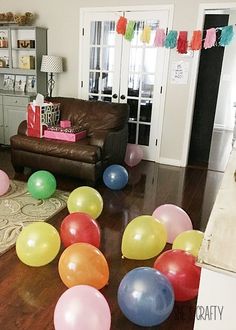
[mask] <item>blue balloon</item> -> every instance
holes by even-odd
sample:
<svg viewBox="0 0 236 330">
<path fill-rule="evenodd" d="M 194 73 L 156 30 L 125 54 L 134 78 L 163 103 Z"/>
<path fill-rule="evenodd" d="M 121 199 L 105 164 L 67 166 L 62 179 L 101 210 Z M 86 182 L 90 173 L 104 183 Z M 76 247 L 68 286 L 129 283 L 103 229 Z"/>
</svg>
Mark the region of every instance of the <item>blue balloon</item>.
<svg viewBox="0 0 236 330">
<path fill-rule="evenodd" d="M 118 303 L 120 308 L 126 317 L 132 322 L 140 326 L 145 326 L 149 327 L 161 324 L 163 322 L 168 318 L 172 311 L 174 306 L 174 292 L 171 284 L 167 278 L 161 273 L 153 268 L 147 267 L 140 267 L 132 270 L 125 275 L 120 284 L 118 290 Z"/>
<path fill-rule="evenodd" d="M 119 165 L 110 165 L 110 166 L 106 168 L 103 174 L 103 180 L 105 185 L 109 188 L 113 190 L 119 190 L 125 187 L 128 182 L 128 173 L 126 169 L 123 166 Z"/>
</svg>

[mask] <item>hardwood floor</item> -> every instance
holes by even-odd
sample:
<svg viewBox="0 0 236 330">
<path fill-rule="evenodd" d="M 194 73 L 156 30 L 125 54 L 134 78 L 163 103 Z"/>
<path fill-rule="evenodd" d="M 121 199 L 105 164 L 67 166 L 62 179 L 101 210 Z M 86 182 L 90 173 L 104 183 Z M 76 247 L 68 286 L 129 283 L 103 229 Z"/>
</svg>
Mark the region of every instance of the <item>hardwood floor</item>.
<svg viewBox="0 0 236 330">
<path fill-rule="evenodd" d="M 213 131 L 210 151 L 209 158 L 208 169 L 214 170 L 217 171 L 225 171 L 225 170 L 230 153 L 232 149 L 232 147 L 233 131 L 226 130 L 222 130 L 214 129 Z"/>
<path fill-rule="evenodd" d="M 117 292 L 119 284 L 125 274 L 133 268 L 141 266 L 153 266 L 155 258 L 144 261 L 122 259 L 120 250 L 122 235 L 126 226 L 134 217 L 145 214 L 151 215 L 155 208 L 162 204 L 169 203 L 175 204 L 183 208 L 189 215 L 192 220 L 195 229 L 204 230 L 223 176 L 222 172 L 198 168 L 181 168 L 156 164 L 151 162 L 144 161 L 129 170 L 129 184 L 121 191 L 111 191 L 101 183 L 96 188 L 102 195 L 104 202 L 104 209 L 98 220 L 101 230 L 102 239 L 100 248 L 108 262 L 110 270 L 110 277 L 109 284 L 101 290 L 108 302 L 112 313 L 112 330 L 126 330 L 143 329 L 129 322 L 119 309 L 117 302 Z M 5 330 L 21 329 L 50 330 L 54 329 L 53 322 L 53 316 L 55 305 L 62 293 L 67 289 L 60 279 L 57 269 L 57 265 L 60 255 L 47 266 L 37 268 L 29 267 L 18 261 L 14 248 L 0 257 L 0 329 Z M 193 329 L 196 300 L 185 303 L 176 303 L 173 311 L 169 319 L 159 326 L 150 328 L 151 329 L 189 330 Z M 15 174 L 10 162 L 10 154 L 8 149 L 0 148 L 0 169 L 5 170 L 12 179 Z M 69 191 L 84 184 L 73 179 L 57 177 L 58 187 Z M 64 210 L 52 219 L 51 223 L 58 229 L 68 211 Z M 17 175 L 15 179 L 27 180 L 30 172 L 23 175 Z M 166 249 L 172 248 L 169 244 Z"/>
<path fill-rule="evenodd" d="M 200 167 L 205 168 L 210 170 L 224 172 L 232 149 L 233 139 L 233 131 L 227 130 L 218 129 L 214 129 L 212 133 L 212 136 L 210 149 L 208 162 L 192 160 L 190 160 L 188 165 L 192 167 Z"/>
</svg>

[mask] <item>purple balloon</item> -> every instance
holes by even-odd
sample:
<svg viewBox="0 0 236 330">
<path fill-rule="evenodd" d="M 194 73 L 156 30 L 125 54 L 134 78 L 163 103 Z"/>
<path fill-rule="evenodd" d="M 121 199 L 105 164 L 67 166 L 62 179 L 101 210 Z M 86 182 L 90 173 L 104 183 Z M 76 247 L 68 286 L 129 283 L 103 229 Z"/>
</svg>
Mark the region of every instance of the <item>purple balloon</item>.
<svg viewBox="0 0 236 330">
<path fill-rule="evenodd" d="M 135 166 L 142 160 L 143 156 L 143 152 L 142 148 L 138 145 L 134 144 L 127 144 L 126 152 L 125 157 L 125 162 L 128 166 L 132 167 Z"/>
<path fill-rule="evenodd" d="M 111 314 L 109 306 L 106 300 L 99 290 L 93 287 L 86 285 L 79 285 L 70 288 L 65 291 L 61 296 L 58 301 L 55 308 L 54 315 L 54 322 L 55 330 L 95 330 L 109 330 L 111 325 Z"/>
<path fill-rule="evenodd" d="M 163 223 L 166 228 L 167 232 L 167 242 L 169 243 L 173 243 L 174 239 L 181 233 L 188 230 L 192 230 L 193 228 L 191 220 L 187 213 L 181 208 L 175 205 L 171 204 L 164 204 L 155 209 L 152 215 L 153 217 L 157 219 L 162 223 Z"/>
</svg>

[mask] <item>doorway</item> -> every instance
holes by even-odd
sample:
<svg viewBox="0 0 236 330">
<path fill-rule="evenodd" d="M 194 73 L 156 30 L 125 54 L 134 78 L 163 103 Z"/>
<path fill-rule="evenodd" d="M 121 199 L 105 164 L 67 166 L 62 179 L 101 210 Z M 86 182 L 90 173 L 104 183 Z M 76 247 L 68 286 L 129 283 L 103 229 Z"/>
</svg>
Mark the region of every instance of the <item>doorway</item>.
<svg viewBox="0 0 236 330">
<path fill-rule="evenodd" d="M 188 161 L 188 165 L 197 166 L 208 167 L 212 140 L 215 117 L 221 74 L 224 55 L 224 47 L 213 47 L 209 49 L 202 49 L 201 51 L 198 75 L 193 119 Z M 206 14 L 204 24 L 204 33 L 208 29 L 214 27 L 214 28 L 228 25 L 229 15 L 225 14 Z M 219 31 L 217 31 L 217 41 L 219 36 Z M 205 38 L 205 34 L 203 34 L 203 38 Z"/>
<path fill-rule="evenodd" d="M 226 153 L 229 157 L 232 147 L 232 140 L 231 138 L 233 134 L 235 120 L 236 100 L 235 90 L 236 86 L 236 44 L 234 40 L 229 46 L 225 47 L 222 72 L 221 75 L 218 98 L 221 97 L 221 99 L 217 101 L 212 139 L 213 143 L 217 142 L 214 146 L 210 148 L 210 158 L 205 166 L 207 168 L 224 171 L 227 161 L 223 162 L 224 164 L 222 168 L 213 167 L 216 165 L 211 160 L 211 151 L 215 152 L 217 149 L 218 155 L 214 154 L 219 161 Z M 193 123 L 193 113 L 195 102 L 196 90 L 200 58 L 200 54 L 196 53 L 193 60 L 192 70 L 192 74 L 190 82 L 190 90 L 188 102 L 189 111 L 186 120 L 186 126 L 182 158 L 182 166 L 187 166 L 188 162 L 190 147 L 190 141 Z M 198 29 L 203 29 L 203 26 L 206 14 L 210 13 L 223 14 L 229 14 L 229 21 L 227 25 L 235 25 L 236 19 L 236 3 L 213 3 L 207 4 L 200 4 L 197 23 Z M 219 135 L 218 133 L 230 142 L 227 149 L 222 139 L 219 142 Z M 227 112 L 220 111 L 220 117 L 218 114 L 218 108 L 223 109 L 227 109 Z M 228 59 L 228 65 L 225 66 L 228 68 L 224 70 L 226 56 Z M 230 138 L 226 137 L 231 134 Z"/>
</svg>

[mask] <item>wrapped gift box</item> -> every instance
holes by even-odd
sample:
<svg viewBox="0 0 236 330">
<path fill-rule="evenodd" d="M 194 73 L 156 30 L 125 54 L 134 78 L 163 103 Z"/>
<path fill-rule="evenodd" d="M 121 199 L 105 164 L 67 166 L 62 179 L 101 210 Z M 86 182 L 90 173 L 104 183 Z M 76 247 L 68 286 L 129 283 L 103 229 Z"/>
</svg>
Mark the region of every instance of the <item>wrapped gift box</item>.
<svg viewBox="0 0 236 330">
<path fill-rule="evenodd" d="M 27 110 L 27 132 L 28 136 L 37 137 L 43 137 L 44 133 L 44 130 L 50 125 L 56 125 L 59 123 L 60 115 L 60 104 L 58 103 L 45 103 L 44 105 L 40 106 L 34 105 L 32 102 L 28 105 Z"/>
<path fill-rule="evenodd" d="M 44 133 L 44 137 L 47 138 L 61 140 L 73 142 L 79 141 L 81 139 L 86 137 L 86 130 L 81 131 L 77 133 L 71 133 L 60 131 L 45 130 Z"/>
<path fill-rule="evenodd" d="M 65 128 L 71 127 L 71 121 L 69 120 L 61 120 L 60 123 L 60 127 Z"/>
</svg>

